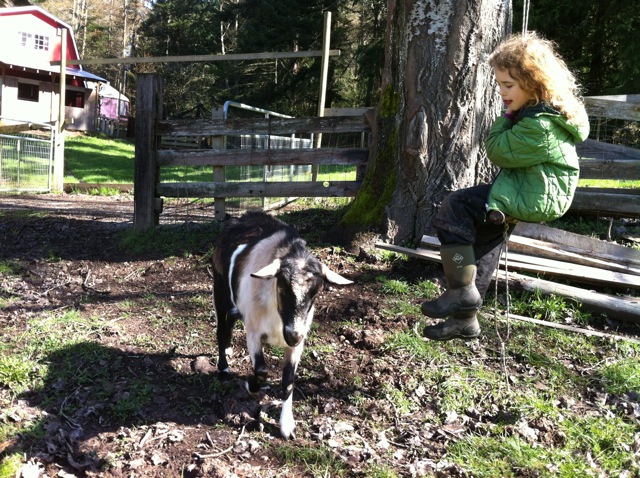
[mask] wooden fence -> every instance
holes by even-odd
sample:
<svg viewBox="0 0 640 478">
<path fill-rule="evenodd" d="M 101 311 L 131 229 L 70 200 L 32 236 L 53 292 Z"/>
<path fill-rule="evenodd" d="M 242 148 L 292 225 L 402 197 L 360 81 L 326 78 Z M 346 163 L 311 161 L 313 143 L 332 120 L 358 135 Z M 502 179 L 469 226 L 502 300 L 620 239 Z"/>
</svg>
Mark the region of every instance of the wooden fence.
<svg viewBox="0 0 640 478">
<path fill-rule="evenodd" d="M 622 146 L 605 142 L 606 138 L 601 138 L 597 123 L 601 121 L 616 120 L 629 121 L 636 125 L 636 140 L 640 134 L 640 95 L 616 95 L 616 96 L 585 97 L 585 102 L 589 116 L 593 119 L 591 136 L 601 140 L 590 139 L 577 145 L 577 149 L 581 159 L 580 165 L 581 169 L 580 176 L 583 179 L 640 180 L 640 149 Z M 620 217 L 635 218 L 640 217 L 640 189 L 578 187 L 570 211 L 571 213 L 604 217 Z"/>
<path fill-rule="evenodd" d="M 256 197 L 354 197 L 361 185 L 365 174 L 368 157 L 368 146 L 303 149 L 267 149 L 261 150 L 223 149 L 222 142 L 216 140 L 225 136 L 254 135 L 286 136 L 297 135 L 321 135 L 355 133 L 368 133 L 370 129 L 362 115 L 300 118 L 228 119 L 194 120 L 159 120 L 162 116 L 162 80 L 156 74 L 140 74 L 137 81 L 137 108 L 135 138 L 134 229 L 140 233 L 157 225 L 162 208 L 162 197 L 214 198 L 215 217 L 222 218 L 225 214 L 225 198 Z M 299 181 L 225 182 L 225 167 L 244 165 L 272 166 L 323 165 L 350 165 L 356 167 L 356 179 L 349 181 Z M 212 166 L 212 182 L 160 182 L 161 170 L 165 166 Z M 160 137 L 212 137 L 212 149 L 168 150 L 159 149 Z"/>
<path fill-rule="evenodd" d="M 224 149 L 220 137 L 263 134 L 280 136 L 345 133 L 368 133 L 370 129 L 363 115 L 331 116 L 303 118 L 226 119 L 196 120 L 162 120 L 162 80 L 156 74 L 139 74 L 137 84 L 137 111 L 135 137 L 134 230 L 143 232 L 157 225 L 162 208 L 162 197 L 214 198 L 215 218 L 222 218 L 225 214 L 225 198 L 256 197 L 355 197 L 365 175 L 368 156 L 368 147 L 340 147 L 305 149 L 270 149 L 258 150 Z M 278 166 L 315 165 L 356 165 L 356 179 L 352 181 L 225 182 L 225 167 L 244 165 Z M 581 163 L 581 177 L 587 179 L 640 179 L 640 150 L 589 140 L 579 145 L 579 153 L 584 159 Z M 578 188 L 571 211 L 610 217 L 640 217 L 640 190 L 588 188 Z M 586 99 L 590 115 L 640 121 L 639 94 L 631 97 L 614 97 Z M 212 182 L 160 182 L 162 166 L 210 166 L 212 170 Z M 160 148 L 162 136 L 165 144 L 176 144 L 187 138 L 213 138 L 210 149 L 186 149 L 164 150 Z"/>
</svg>

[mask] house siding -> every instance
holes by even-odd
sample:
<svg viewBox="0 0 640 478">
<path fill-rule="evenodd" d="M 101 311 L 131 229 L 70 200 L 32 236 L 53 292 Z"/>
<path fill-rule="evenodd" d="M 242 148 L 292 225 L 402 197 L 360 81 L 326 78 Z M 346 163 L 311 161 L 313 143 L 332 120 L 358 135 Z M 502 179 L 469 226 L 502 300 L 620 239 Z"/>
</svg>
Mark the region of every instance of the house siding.
<svg viewBox="0 0 640 478">
<path fill-rule="evenodd" d="M 61 41 L 57 31 L 60 26 L 68 31 L 66 59 L 79 59 L 72 30 L 65 23 L 38 7 L 17 8 L 0 9 L 0 41 L 3 47 L 0 51 L 0 67 L 2 67 L 2 80 L 0 84 L 0 116 L 6 119 L 43 123 L 56 122 L 59 116 L 59 67 L 52 66 L 50 62 L 60 60 Z M 97 93 L 91 88 L 87 88 L 84 79 L 67 74 L 66 91 L 72 90 L 84 94 L 84 108 L 65 106 L 65 129 L 88 131 L 95 130 L 97 104 Z M 38 102 L 18 98 L 18 83 L 25 83 L 37 85 L 39 90 Z"/>
</svg>

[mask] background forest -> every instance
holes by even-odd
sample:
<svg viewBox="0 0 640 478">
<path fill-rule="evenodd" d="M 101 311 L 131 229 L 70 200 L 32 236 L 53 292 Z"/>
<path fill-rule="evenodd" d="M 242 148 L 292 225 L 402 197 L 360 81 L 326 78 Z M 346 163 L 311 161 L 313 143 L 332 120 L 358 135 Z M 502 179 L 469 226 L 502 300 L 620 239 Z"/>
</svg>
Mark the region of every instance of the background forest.
<svg viewBox="0 0 640 478">
<path fill-rule="evenodd" d="M 48 0 L 36 3 L 73 26 L 81 57 L 86 59 L 129 56 L 191 55 L 303 51 L 322 49 L 323 11 L 332 11 L 331 48 L 340 50 L 341 54 L 330 61 L 326 107 L 350 107 L 371 106 L 377 104 L 383 64 L 387 0 L 213 0 Z M 231 100 L 296 116 L 315 115 L 320 81 L 320 58 L 119 65 L 94 65 L 89 70 L 106 78 L 126 95 L 134 97 L 136 73 L 153 71 L 162 74 L 165 84 L 165 114 L 169 117 L 208 117 L 211 109 Z M 527 27 L 557 42 L 561 51 L 582 82 L 585 95 L 640 94 L 640 11 L 633 2 L 622 0 L 538 0 L 531 5 Z M 513 0 L 513 32 L 522 30 L 523 0 Z"/>
</svg>

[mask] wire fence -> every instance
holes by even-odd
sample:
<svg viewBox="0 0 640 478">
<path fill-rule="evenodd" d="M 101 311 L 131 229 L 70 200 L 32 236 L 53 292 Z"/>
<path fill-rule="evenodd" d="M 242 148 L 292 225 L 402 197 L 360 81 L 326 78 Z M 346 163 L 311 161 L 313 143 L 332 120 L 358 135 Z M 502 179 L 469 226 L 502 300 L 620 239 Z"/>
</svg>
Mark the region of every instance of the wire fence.
<svg viewBox="0 0 640 478">
<path fill-rule="evenodd" d="M 54 129 L 43 125 L 41 129 L 32 129 L 28 131 L 11 134 L 0 134 L 0 192 L 50 192 L 51 184 L 53 161 Z"/>
<path fill-rule="evenodd" d="M 360 148 L 367 147 L 369 140 L 369 133 L 352 133 L 308 134 L 304 135 L 250 134 L 227 135 L 218 137 L 184 136 L 162 136 L 160 145 L 162 149 L 181 149 L 185 150 L 216 149 L 245 150 L 247 155 L 242 165 L 224 166 L 224 183 L 267 183 L 307 182 L 354 181 L 357 174 L 356 167 L 343 164 L 326 164 L 315 167 L 311 165 L 264 165 L 264 161 L 257 160 L 253 165 L 250 157 L 254 152 L 268 150 L 326 148 Z M 188 198 L 185 191 L 185 197 L 164 198 L 163 212 L 160 216 L 161 222 L 170 217 L 176 219 L 187 217 L 191 221 L 212 220 L 215 215 L 213 198 Z M 298 198 L 286 196 L 283 190 L 283 197 L 226 197 L 225 202 L 225 213 L 232 216 L 237 216 L 251 209 L 271 210 L 289 204 Z M 160 182 L 207 182 L 213 180 L 214 172 L 210 166 L 195 167 L 191 166 L 171 166 L 162 168 L 160 175 Z M 227 100 L 222 110 L 217 110 L 226 121 L 233 110 L 233 115 L 242 118 L 262 117 L 267 118 L 292 118 L 279 113 Z"/>
<path fill-rule="evenodd" d="M 600 142 L 640 149 L 640 121 L 632 121 L 603 117 L 590 116 L 590 138 Z"/>
</svg>

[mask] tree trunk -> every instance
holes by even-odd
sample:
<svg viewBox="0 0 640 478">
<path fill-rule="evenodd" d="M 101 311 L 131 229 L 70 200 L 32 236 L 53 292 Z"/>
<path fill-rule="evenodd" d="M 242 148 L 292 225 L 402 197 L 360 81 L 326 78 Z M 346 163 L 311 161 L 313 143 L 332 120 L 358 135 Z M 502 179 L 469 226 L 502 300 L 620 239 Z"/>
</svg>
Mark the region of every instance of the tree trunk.
<svg viewBox="0 0 640 478">
<path fill-rule="evenodd" d="M 486 60 L 497 44 L 511 29 L 511 2 L 504 0 L 390 0 L 387 22 L 386 50 L 380 102 L 371 123 L 373 136 L 367 175 L 364 185 L 341 222 L 343 232 L 379 226 L 385 228 L 388 239 L 395 243 L 419 242 L 423 234 L 431 233 L 431 222 L 446 191 L 491 181 L 494 171 L 484 153 L 483 140 L 501 106 L 492 71 Z"/>
</svg>

